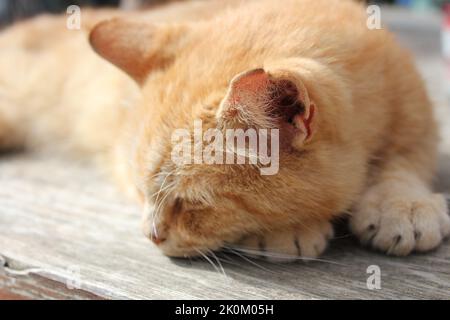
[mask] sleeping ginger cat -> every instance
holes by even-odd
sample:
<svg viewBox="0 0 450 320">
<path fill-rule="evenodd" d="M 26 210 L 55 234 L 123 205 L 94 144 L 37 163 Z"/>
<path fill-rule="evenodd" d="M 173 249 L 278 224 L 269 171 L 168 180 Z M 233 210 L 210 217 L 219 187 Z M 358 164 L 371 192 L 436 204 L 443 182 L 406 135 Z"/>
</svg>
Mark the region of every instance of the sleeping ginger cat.
<svg viewBox="0 0 450 320">
<path fill-rule="evenodd" d="M 0 145 L 3 150 L 19 147 L 63 147 L 77 153 L 101 159 L 102 166 L 109 169 L 123 187 L 137 195 L 144 207 L 143 227 L 146 234 L 168 256 L 195 256 L 230 244 L 262 255 L 269 251 L 287 259 L 316 257 L 324 251 L 334 232 L 330 220 L 349 212 L 351 230 L 364 243 L 392 255 L 406 255 L 413 251 L 426 251 L 437 247 L 450 232 L 450 222 L 444 197 L 431 191 L 430 185 L 434 172 L 437 149 L 437 131 L 428 97 L 410 56 L 386 30 L 369 30 L 366 25 L 367 16 L 363 7 L 354 1 L 336 0 L 284 0 L 242 1 L 186 2 L 144 12 L 127 14 L 111 11 L 82 11 L 82 30 L 66 30 L 66 17 L 41 17 L 12 27 L 0 34 Z M 191 127 L 196 119 L 202 120 L 204 129 L 262 128 L 266 124 L 280 131 L 279 170 L 275 175 L 262 175 L 255 165 L 177 164 L 171 159 L 173 130 Z M 113 16 L 119 17 L 96 24 Z"/>
</svg>

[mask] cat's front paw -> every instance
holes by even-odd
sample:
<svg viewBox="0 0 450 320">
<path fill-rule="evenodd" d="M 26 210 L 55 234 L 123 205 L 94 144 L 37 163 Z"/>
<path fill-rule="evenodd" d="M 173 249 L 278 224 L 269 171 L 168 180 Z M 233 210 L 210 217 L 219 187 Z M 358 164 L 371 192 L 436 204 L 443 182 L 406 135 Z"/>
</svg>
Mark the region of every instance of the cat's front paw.
<svg viewBox="0 0 450 320">
<path fill-rule="evenodd" d="M 407 197 L 409 196 L 381 199 L 371 198 L 363 199 L 354 212 L 350 221 L 350 225 L 353 232 L 358 236 L 362 243 L 370 245 L 389 254 L 402 256 L 407 255 L 413 251 L 418 251 L 422 252 L 434 249 L 450 234 L 450 219 L 445 199 L 442 195 L 436 194 L 430 194 L 419 197 Z"/>
<path fill-rule="evenodd" d="M 324 252 L 330 239 L 332 238 L 334 233 L 332 225 L 327 221 L 316 224 L 293 229 L 269 233 L 262 235 L 254 235 L 246 237 L 235 246 L 235 249 L 246 255 L 254 257 L 263 258 L 275 262 L 289 262 L 301 259 L 316 258 Z"/>
</svg>

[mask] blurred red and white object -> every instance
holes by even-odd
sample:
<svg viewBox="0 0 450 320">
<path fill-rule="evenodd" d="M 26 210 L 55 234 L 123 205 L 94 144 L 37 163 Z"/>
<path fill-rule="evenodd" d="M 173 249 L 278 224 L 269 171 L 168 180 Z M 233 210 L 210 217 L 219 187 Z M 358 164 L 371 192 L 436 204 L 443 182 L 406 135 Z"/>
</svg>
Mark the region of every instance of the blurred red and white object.
<svg viewBox="0 0 450 320">
<path fill-rule="evenodd" d="M 444 59 L 445 58 L 450 60 L 450 4 L 446 4 L 444 7 L 444 17 L 442 27 L 442 47 Z"/>
</svg>

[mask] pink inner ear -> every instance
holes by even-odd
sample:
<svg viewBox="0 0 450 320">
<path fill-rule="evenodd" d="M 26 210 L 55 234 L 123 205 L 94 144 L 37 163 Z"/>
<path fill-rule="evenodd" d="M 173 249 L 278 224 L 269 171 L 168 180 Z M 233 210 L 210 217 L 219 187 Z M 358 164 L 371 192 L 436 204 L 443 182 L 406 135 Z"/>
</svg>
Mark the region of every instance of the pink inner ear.
<svg viewBox="0 0 450 320">
<path fill-rule="evenodd" d="M 232 80 L 228 94 L 224 101 L 224 119 L 244 123 L 263 128 L 276 127 L 282 128 L 290 132 L 303 142 L 309 139 L 313 134 L 313 124 L 316 111 L 314 106 L 307 97 L 306 89 L 300 84 L 288 78 L 275 78 L 261 69 L 255 69 L 241 74 Z"/>
<path fill-rule="evenodd" d="M 241 103 L 250 102 L 259 96 L 264 95 L 268 92 L 270 81 L 268 76 L 266 72 L 262 69 L 256 69 L 241 75 L 233 81 L 231 88 L 232 88 L 231 97 L 233 104 L 237 104 Z"/>
</svg>

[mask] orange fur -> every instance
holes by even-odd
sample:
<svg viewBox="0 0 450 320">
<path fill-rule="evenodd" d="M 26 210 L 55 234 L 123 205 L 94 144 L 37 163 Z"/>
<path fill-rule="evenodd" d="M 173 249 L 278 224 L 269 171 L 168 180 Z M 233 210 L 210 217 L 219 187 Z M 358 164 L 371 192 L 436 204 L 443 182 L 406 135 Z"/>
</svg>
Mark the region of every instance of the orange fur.
<svg viewBox="0 0 450 320">
<path fill-rule="evenodd" d="M 264 243 L 268 249 L 283 253 L 316 256 L 322 252 L 331 233 L 328 221 L 353 207 L 352 229 L 364 241 L 370 238 L 375 247 L 394 254 L 406 254 L 414 250 L 426 250 L 436 246 L 450 231 L 450 225 L 440 198 L 433 195 L 428 185 L 434 173 L 437 137 L 431 106 L 421 80 L 408 53 L 400 47 L 387 30 L 368 30 L 363 6 L 352 1 L 336 0 L 263 0 L 259 1 L 214 1 L 206 3 L 188 2 L 146 12 L 133 14 L 98 25 L 91 34 L 91 42 L 97 52 L 132 76 L 137 83 L 99 57 L 88 47 L 87 32 L 103 17 L 121 16 L 118 12 L 89 13 L 86 17 L 85 31 L 66 31 L 62 17 L 44 17 L 15 26 L 0 35 L 0 142 L 5 146 L 8 139 L 39 147 L 50 144 L 89 154 L 100 155 L 126 190 L 136 190 L 145 206 L 144 229 L 166 254 L 175 256 L 198 255 L 198 250 L 217 249 L 228 243 L 242 243 L 250 247 Z M 171 133 L 178 128 L 191 128 L 195 119 L 203 119 L 204 130 L 217 127 L 223 117 L 230 117 L 222 111 L 231 81 L 238 75 L 261 67 L 274 81 L 289 80 L 297 86 L 301 103 L 314 103 L 313 119 L 307 118 L 314 134 L 300 137 L 282 120 L 276 123 L 289 147 L 281 149 L 279 174 L 272 176 L 261 176 L 255 167 L 230 165 L 175 165 L 171 160 Z M 440 222 L 441 229 L 424 227 L 423 215 Z M 267 113 L 250 113 L 255 123 L 264 123 Z M 418 206 L 427 208 L 420 217 L 410 208 Z M 368 236 L 373 223 L 378 234 Z M 410 238 L 419 229 L 423 238 Z M 367 211 L 376 221 L 368 224 Z M 248 107 L 258 107 L 249 100 Z M 255 86 L 256 92 L 265 86 Z"/>
</svg>

